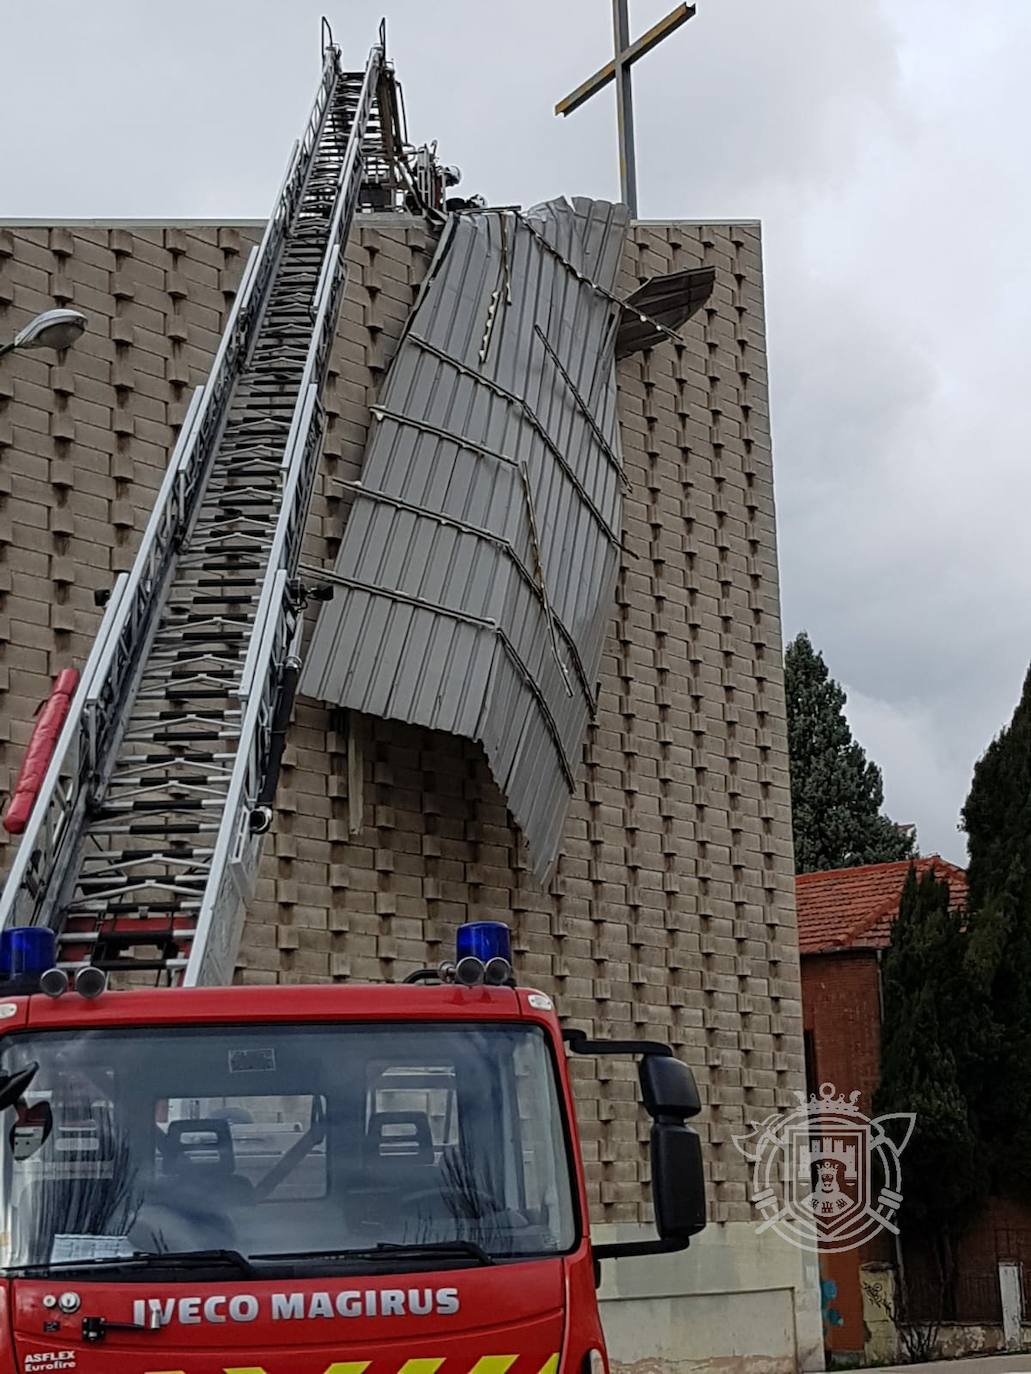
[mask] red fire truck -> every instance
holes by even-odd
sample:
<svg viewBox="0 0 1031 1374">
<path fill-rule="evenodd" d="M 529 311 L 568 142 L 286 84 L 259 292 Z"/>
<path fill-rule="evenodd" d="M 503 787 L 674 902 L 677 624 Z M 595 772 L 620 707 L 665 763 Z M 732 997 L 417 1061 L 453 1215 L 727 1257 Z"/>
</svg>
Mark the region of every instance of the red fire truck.
<svg viewBox="0 0 1031 1374">
<path fill-rule="evenodd" d="M 0 1372 L 74 1370 L 86 1374 L 438 1374 L 606 1374 L 605 1348 L 595 1293 L 602 1259 L 618 1255 L 683 1249 L 706 1222 L 699 1136 L 684 1123 L 701 1107 L 691 1071 L 659 1043 L 594 1041 L 561 1027 L 551 997 L 514 984 L 505 926 L 488 922 L 461 927 L 456 961 L 394 985 L 109 991 L 97 969 L 73 984 L 48 962 L 47 932 L 4 931 L 6 961 L 17 969 L 16 995 L 0 1001 L 0 1104 L 3 1110 L 0 1245 Z M 591 1245 L 583 1164 L 567 1065 L 570 1054 L 638 1056 L 643 1105 L 651 1117 L 651 1164 L 657 1238 L 623 1245 Z"/>
</svg>

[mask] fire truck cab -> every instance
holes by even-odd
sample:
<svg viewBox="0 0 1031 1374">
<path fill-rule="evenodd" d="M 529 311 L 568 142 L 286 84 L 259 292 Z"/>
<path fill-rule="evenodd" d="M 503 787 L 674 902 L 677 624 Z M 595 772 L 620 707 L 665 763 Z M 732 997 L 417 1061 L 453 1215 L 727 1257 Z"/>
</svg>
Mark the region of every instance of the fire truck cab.
<svg viewBox="0 0 1031 1374">
<path fill-rule="evenodd" d="M 605 1256 L 681 1248 L 706 1224 L 700 1138 L 684 1123 L 701 1108 L 691 1071 L 659 1043 L 594 1041 L 561 1027 L 549 995 L 515 986 L 504 927 L 481 922 L 461 929 L 457 961 L 402 984 L 250 987 L 110 991 L 88 978 L 76 992 L 54 969 L 15 968 L 15 994 L 0 1003 L 0 1372 L 64 1369 L 90 1374 L 438 1374 L 605 1374 L 607 1365 L 595 1289 Z M 572 1054 L 636 1055 L 644 1105 L 651 1118 L 652 1186 L 658 1235 L 654 1241 L 591 1246 L 583 1163 L 567 1063 Z"/>
</svg>

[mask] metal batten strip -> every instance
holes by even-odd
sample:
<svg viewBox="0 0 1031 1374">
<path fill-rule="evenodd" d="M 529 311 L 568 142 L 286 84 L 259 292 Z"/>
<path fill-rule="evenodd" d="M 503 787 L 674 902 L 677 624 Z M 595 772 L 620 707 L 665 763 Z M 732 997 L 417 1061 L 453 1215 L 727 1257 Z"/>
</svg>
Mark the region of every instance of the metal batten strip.
<svg viewBox="0 0 1031 1374">
<path fill-rule="evenodd" d="M 417 288 L 415 299 L 411 312 L 405 321 L 400 334 L 397 347 L 398 354 L 405 342 L 410 339 L 415 342 L 423 342 L 414 333 L 414 325 L 421 308 L 437 277 L 442 270 L 454 246 L 459 216 L 455 214 L 449 214 L 446 219 L 425 276 Z"/>
<path fill-rule="evenodd" d="M 416 346 L 454 368 L 459 374 L 467 376 L 486 389 L 521 410 L 532 427 L 555 457 L 562 462 L 561 452 L 541 421 L 524 398 L 508 390 L 493 379 L 486 377 L 414 332 L 410 332 L 406 337 Z M 630 484 L 620 461 L 598 429 L 597 436 L 604 455 L 616 470 L 625 488 L 629 490 Z"/>
<path fill-rule="evenodd" d="M 606 439 L 585 400 L 540 325 L 535 322 L 534 329 L 554 365 L 562 377 L 596 440 L 617 473 L 625 491 L 631 490 L 631 484 L 621 463 Z"/>
<path fill-rule="evenodd" d="M 500 643 L 537 702 L 571 792 L 575 787 L 575 777 L 563 747 L 559 730 L 547 701 L 532 674 L 504 629 L 496 621 L 461 611 L 406 593 L 382 588 L 328 569 L 319 570 L 302 565 L 303 570 L 307 575 L 342 586 L 350 590 L 362 592 L 434 613 L 456 621 L 489 631 Z"/>
<path fill-rule="evenodd" d="M 361 482 L 336 479 L 335 484 L 355 491 L 357 498 L 365 497 L 376 503 L 385 504 L 437 523 L 454 528 L 490 543 L 507 553 L 518 573 L 547 611 L 547 597 L 537 580 L 523 562 L 512 543 L 498 534 L 448 514 L 428 509 L 389 494 L 366 487 Z M 559 617 L 552 612 L 552 620 L 571 656 L 582 691 L 594 714 L 597 702 L 586 676 L 576 643 Z M 314 578 L 328 575 L 310 568 L 309 573 Z"/>
<path fill-rule="evenodd" d="M 573 692 L 568 673 L 559 653 L 555 624 L 556 620 L 547 594 L 545 572 L 534 510 L 532 493 L 525 462 L 520 462 L 519 470 L 525 505 L 537 570 L 537 580 L 553 653 L 565 684 L 567 695 L 572 696 Z"/>
<path fill-rule="evenodd" d="M 499 211 L 498 215 L 501 241 L 497 279 L 489 302 L 486 320 L 478 357 L 481 365 L 487 360 L 498 316 L 499 307 L 512 305 L 511 283 L 507 226 L 505 211 Z"/>
<path fill-rule="evenodd" d="M 372 405 L 369 411 L 379 419 L 392 420 L 402 427 L 412 428 L 518 469 L 520 461 L 479 442 L 379 405 Z M 607 539 L 616 547 L 620 546 L 620 537 L 613 533 L 607 521 L 567 462 L 549 442 L 549 446 L 566 476 L 577 491 L 583 503 L 598 523 Z"/>
</svg>

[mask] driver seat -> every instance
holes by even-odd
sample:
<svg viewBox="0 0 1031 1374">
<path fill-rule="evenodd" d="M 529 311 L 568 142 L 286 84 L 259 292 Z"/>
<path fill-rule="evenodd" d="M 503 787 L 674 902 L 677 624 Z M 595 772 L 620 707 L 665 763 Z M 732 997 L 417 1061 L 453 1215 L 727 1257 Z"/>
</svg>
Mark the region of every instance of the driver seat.
<svg viewBox="0 0 1031 1374">
<path fill-rule="evenodd" d="M 168 1122 L 162 1143 L 166 1178 L 174 1188 L 184 1188 L 189 1191 L 200 1191 L 230 1206 L 241 1204 L 253 1199 L 253 1186 L 249 1180 L 236 1173 L 235 1154 L 230 1122 L 222 1118 L 178 1119 Z"/>
<path fill-rule="evenodd" d="M 366 1164 L 374 1171 L 385 1177 L 395 1174 L 404 1177 L 435 1165 L 436 1158 L 428 1114 L 417 1111 L 379 1111 L 370 1116 L 366 1133 Z"/>
<path fill-rule="evenodd" d="M 162 1173 L 154 1182 L 129 1234 L 136 1249 L 233 1248 L 236 1233 L 228 1209 L 245 1203 L 253 1197 L 253 1185 L 235 1173 L 235 1158 L 229 1122 L 217 1119 L 179 1119 L 168 1122 L 164 1130 L 157 1130 L 158 1145 L 163 1164 Z"/>
<path fill-rule="evenodd" d="M 433 1186 L 437 1176 L 435 1151 L 427 1113 L 412 1111 L 383 1111 L 371 1113 L 367 1124 L 362 1153 L 362 1179 L 347 1192 L 352 1221 L 357 1230 L 375 1239 L 394 1240 L 404 1239 L 400 1229 L 405 1195 Z"/>
</svg>

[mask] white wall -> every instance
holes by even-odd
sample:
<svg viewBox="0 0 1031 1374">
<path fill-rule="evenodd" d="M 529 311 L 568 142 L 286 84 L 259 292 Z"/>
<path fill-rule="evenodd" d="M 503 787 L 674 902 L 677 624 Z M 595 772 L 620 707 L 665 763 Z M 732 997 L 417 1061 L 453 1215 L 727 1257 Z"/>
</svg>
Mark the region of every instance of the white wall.
<svg viewBox="0 0 1031 1374">
<path fill-rule="evenodd" d="M 818 1273 L 815 1257 L 800 1252 L 772 1234 L 758 1235 L 752 1223 L 709 1224 L 685 1253 L 605 1261 L 600 1292 L 602 1318 L 613 1368 L 626 1374 L 697 1374 L 718 1370 L 720 1374 L 787 1374 L 824 1368 Z M 641 1239 L 650 1233 L 633 1227 L 595 1226 L 591 1236 L 596 1242 Z"/>
</svg>

